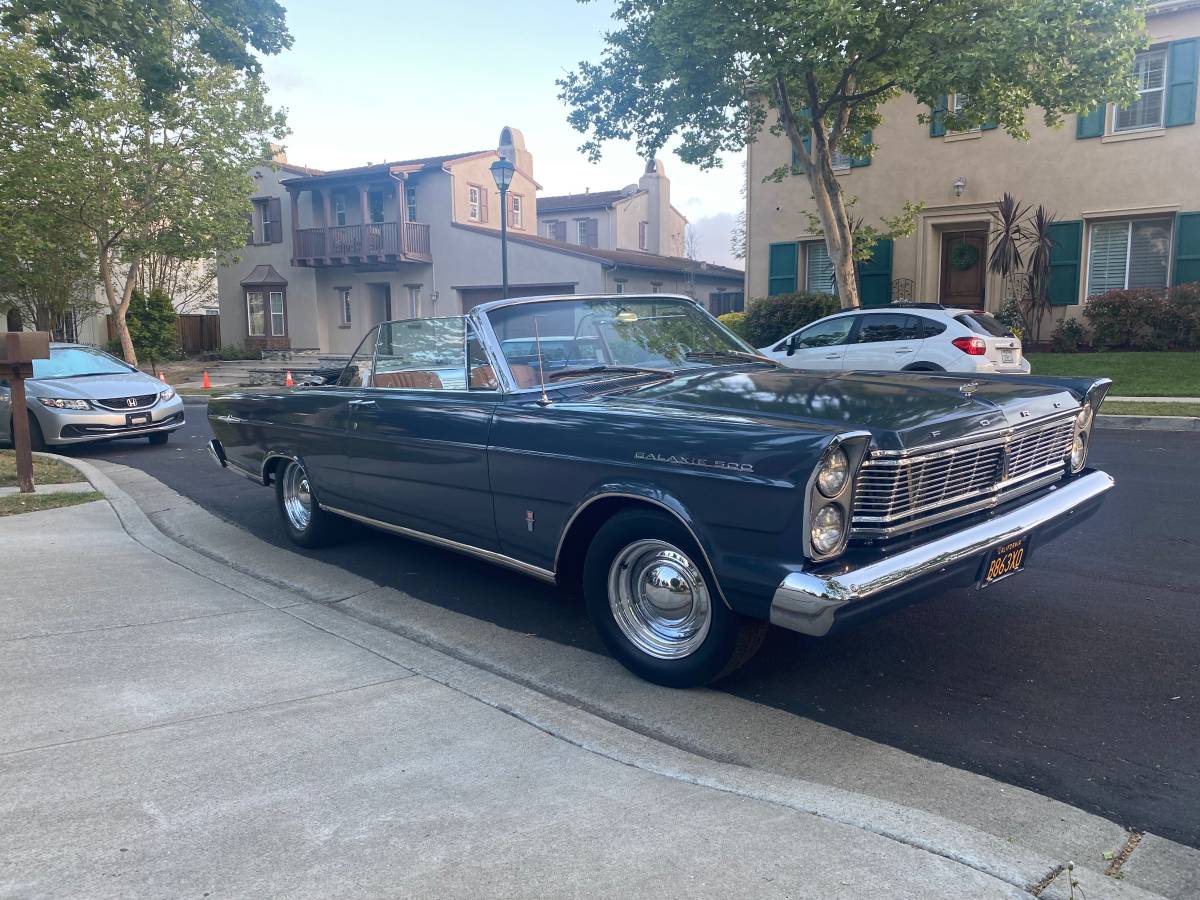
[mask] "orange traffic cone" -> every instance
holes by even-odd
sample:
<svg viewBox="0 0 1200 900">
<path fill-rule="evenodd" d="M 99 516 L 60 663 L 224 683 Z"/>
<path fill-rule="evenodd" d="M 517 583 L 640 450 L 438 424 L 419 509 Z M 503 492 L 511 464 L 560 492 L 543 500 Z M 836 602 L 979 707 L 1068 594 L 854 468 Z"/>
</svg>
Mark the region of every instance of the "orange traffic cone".
<svg viewBox="0 0 1200 900">
<path fill-rule="evenodd" d="M 204 371 L 203 375 L 202 388 L 205 390 L 211 390 L 212 387 L 208 371 Z"/>
<path fill-rule="evenodd" d="M 290 388 L 294 387 L 294 383 L 293 376 L 290 370 L 287 370 L 286 373 L 285 383 L 285 387 Z"/>
<path fill-rule="evenodd" d="M 167 383 L 165 376 L 165 374 L 161 369 L 158 374 L 159 379 L 163 384 Z"/>
</svg>

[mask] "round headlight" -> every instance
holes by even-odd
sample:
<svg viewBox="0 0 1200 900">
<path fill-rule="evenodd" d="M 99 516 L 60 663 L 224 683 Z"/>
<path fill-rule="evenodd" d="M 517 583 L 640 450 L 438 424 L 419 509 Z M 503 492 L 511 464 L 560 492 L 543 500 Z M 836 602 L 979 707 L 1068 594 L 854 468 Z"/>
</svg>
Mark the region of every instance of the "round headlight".
<svg viewBox="0 0 1200 900">
<path fill-rule="evenodd" d="M 1085 403 L 1078 412 L 1076 419 L 1076 427 L 1079 432 L 1087 432 L 1091 425 L 1094 412 L 1090 403 Z"/>
<path fill-rule="evenodd" d="M 839 448 L 825 455 L 817 472 L 816 483 L 821 494 L 828 498 L 833 498 L 839 494 L 847 481 L 849 470 L 849 463 L 846 453 Z"/>
<path fill-rule="evenodd" d="M 841 542 L 844 530 L 844 516 L 840 507 L 835 504 L 828 504 L 817 511 L 813 518 L 810 535 L 813 548 L 818 554 L 826 554 L 834 550 Z"/>
<path fill-rule="evenodd" d="M 1069 459 L 1070 469 L 1072 473 L 1077 472 L 1082 469 L 1086 461 L 1087 453 L 1087 437 L 1086 433 L 1082 432 L 1075 436 L 1072 445 Z"/>
</svg>

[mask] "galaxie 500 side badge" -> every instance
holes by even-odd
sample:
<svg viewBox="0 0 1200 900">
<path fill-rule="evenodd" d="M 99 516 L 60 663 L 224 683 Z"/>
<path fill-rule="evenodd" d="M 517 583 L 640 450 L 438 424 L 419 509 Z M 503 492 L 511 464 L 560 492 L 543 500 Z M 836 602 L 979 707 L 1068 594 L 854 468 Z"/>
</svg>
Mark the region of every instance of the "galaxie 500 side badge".
<svg viewBox="0 0 1200 900">
<path fill-rule="evenodd" d="M 685 456 L 667 455 L 650 452 L 636 451 L 633 457 L 638 460 L 653 461 L 680 465 L 704 467 L 737 472 L 753 472 L 754 468 L 752 464 Z"/>
</svg>

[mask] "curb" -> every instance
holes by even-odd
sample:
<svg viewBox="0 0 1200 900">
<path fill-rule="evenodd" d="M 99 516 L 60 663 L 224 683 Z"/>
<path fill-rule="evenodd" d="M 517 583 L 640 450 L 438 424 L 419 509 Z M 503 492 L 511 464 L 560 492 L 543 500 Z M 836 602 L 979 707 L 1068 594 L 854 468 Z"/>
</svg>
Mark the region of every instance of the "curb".
<svg viewBox="0 0 1200 900">
<path fill-rule="evenodd" d="M 1010 896 L 1037 896 L 1058 900 L 1072 895 L 1062 860 L 1048 857 L 938 815 L 839 788 L 707 758 L 627 728 L 421 640 L 419 635 L 402 635 L 341 612 L 325 603 L 309 600 L 194 551 L 162 532 L 129 494 L 90 462 L 55 456 L 78 470 L 107 498 L 129 537 L 171 562 L 360 647 L 383 656 L 427 678 L 510 715 L 551 736 L 608 759 L 666 777 L 761 802 L 770 803 L 872 833 L 943 858 L 999 880 Z M 1098 870 L 1077 866 L 1074 872 L 1091 899 L 1151 900 L 1158 895 L 1106 877 Z"/>
<path fill-rule="evenodd" d="M 1200 431 L 1200 417 L 1174 416 L 1110 415 L 1103 414 L 1096 417 L 1096 427 L 1118 430 L 1144 430 L 1181 432 Z"/>
</svg>

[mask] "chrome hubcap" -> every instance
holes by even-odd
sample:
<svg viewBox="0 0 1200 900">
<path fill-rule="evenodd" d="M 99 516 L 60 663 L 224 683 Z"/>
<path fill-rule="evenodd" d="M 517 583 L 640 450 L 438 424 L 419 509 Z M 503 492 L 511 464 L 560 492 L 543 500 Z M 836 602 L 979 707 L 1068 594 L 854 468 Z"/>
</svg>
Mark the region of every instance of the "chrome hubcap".
<svg viewBox="0 0 1200 900">
<path fill-rule="evenodd" d="M 703 576 L 695 564 L 679 549 L 664 541 L 649 538 L 632 543 L 617 554 L 610 568 L 608 579 L 608 598 L 614 619 L 626 638 L 644 653 L 659 659 L 677 659 L 690 655 L 704 642 L 711 624 L 711 601 Z"/>
<path fill-rule="evenodd" d="M 300 463 L 288 463 L 283 476 L 282 490 L 284 511 L 292 527 L 299 531 L 305 531 L 311 522 L 312 514 L 312 501 L 309 483 L 306 472 Z"/>
</svg>

